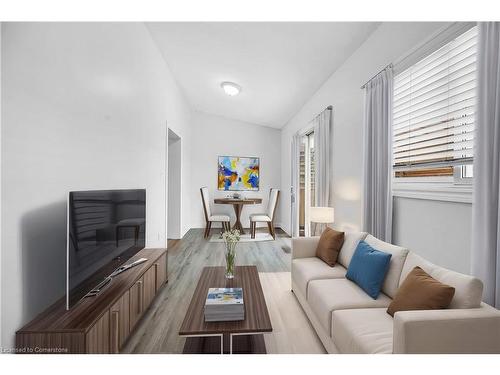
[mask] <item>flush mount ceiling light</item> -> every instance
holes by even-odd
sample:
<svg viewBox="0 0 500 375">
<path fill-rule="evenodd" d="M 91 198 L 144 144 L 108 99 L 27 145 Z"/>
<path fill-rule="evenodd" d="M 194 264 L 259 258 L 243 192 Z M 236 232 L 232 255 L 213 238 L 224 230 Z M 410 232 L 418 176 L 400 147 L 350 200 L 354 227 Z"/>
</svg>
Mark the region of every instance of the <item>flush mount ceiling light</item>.
<svg viewBox="0 0 500 375">
<path fill-rule="evenodd" d="M 239 94 L 241 90 L 241 87 L 235 83 L 231 82 L 222 82 L 221 85 L 221 87 L 227 95 L 231 96 L 235 96 Z"/>
</svg>

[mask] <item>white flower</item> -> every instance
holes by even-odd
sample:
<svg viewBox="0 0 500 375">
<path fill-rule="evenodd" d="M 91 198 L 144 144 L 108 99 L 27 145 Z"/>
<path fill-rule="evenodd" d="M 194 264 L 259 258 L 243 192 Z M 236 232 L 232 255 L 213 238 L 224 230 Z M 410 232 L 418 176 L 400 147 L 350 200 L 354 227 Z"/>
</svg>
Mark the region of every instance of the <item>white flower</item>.
<svg viewBox="0 0 500 375">
<path fill-rule="evenodd" d="M 239 230 L 233 229 L 234 230 L 225 231 L 222 235 L 222 239 L 227 243 L 235 243 L 239 241 L 240 239 L 240 234 Z"/>
</svg>

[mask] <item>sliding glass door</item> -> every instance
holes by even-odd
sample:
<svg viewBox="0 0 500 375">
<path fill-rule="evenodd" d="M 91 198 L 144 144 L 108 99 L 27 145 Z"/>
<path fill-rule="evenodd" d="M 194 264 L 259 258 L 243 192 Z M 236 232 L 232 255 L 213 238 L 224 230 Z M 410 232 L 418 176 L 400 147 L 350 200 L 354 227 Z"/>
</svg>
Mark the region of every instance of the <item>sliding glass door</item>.
<svg viewBox="0 0 500 375">
<path fill-rule="evenodd" d="M 315 203 L 315 188 L 314 184 L 315 178 L 314 137 L 314 132 L 309 132 L 301 138 L 299 166 L 299 236 L 309 236 L 310 234 L 311 226 L 309 218 L 309 208 Z"/>
</svg>

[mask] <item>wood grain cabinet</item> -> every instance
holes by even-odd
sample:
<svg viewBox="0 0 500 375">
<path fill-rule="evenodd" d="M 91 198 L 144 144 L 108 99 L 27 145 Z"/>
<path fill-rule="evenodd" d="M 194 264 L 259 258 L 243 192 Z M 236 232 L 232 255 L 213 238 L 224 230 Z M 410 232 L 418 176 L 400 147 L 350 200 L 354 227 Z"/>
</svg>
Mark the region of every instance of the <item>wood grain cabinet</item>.
<svg viewBox="0 0 500 375">
<path fill-rule="evenodd" d="M 157 269 L 156 264 L 152 267 L 144 274 L 143 279 L 144 284 L 143 285 L 143 304 L 145 311 L 149 307 L 154 298 L 156 294 L 156 279 Z"/>
<path fill-rule="evenodd" d="M 86 345 L 86 352 L 90 354 L 100 354 L 109 353 L 109 346 L 110 342 L 109 337 L 109 312 L 106 312 L 90 329 L 87 333 L 85 337 Z"/>
<path fill-rule="evenodd" d="M 158 291 L 167 281 L 167 255 L 165 252 L 158 260 L 155 264 L 156 274 L 156 281 L 155 290 Z"/>
<path fill-rule="evenodd" d="M 129 292 L 130 296 L 129 310 L 130 320 L 130 330 L 131 332 L 140 318 L 143 312 L 144 300 L 143 301 L 144 289 L 143 287 L 144 281 L 142 276 L 140 279 L 136 281 L 132 287 L 131 287 Z"/>
<path fill-rule="evenodd" d="M 118 353 L 126 340 L 130 332 L 130 293 L 128 290 L 111 308 L 109 312 L 110 316 L 110 353 Z"/>
<path fill-rule="evenodd" d="M 18 353 L 119 353 L 132 331 L 167 280 L 167 249 L 141 249 L 129 262 L 145 257 L 147 261 L 114 277 L 112 282 L 98 295 L 94 297 L 84 298 L 68 311 L 65 307 L 65 296 L 55 303 L 16 333 L 16 345 Z"/>
</svg>

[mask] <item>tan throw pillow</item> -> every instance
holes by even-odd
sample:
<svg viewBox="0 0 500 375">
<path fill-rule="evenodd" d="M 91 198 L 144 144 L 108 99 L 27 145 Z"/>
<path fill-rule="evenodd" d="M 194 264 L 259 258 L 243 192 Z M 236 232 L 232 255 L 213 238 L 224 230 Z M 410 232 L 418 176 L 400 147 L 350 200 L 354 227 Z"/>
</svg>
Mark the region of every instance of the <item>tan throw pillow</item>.
<svg viewBox="0 0 500 375">
<path fill-rule="evenodd" d="M 336 264 L 337 258 L 344 241 L 344 232 L 340 232 L 327 227 L 321 235 L 316 251 L 316 256 L 332 267 Z"/>
<path fill-rule="evenodd" d="M 442 283 L 433 278 L 419 267 L 415 267 L 408 275 L 399 288 L 393 300 L 386 311 L 392 316 L 398 311 L 419 310 L 423 310 L 446 309 L 450 304 L 455 292 L 455 288 Z"/>
</svg>

